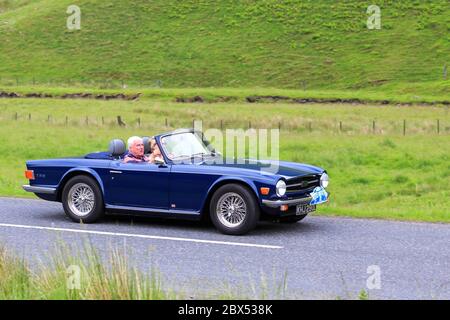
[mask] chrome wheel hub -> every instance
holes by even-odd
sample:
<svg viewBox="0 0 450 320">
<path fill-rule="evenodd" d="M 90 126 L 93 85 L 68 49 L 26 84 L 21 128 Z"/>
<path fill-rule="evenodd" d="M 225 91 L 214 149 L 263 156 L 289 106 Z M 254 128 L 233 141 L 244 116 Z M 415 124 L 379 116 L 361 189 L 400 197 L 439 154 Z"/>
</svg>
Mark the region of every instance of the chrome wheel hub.
<svg viewBox="0 0 450 320">
<path fill-rule="evenodd" d="M 229 192 L 221 196 L 218 202 L 216 209 L 216 213 L 220 222 L 227 227 L 234 228 L 242 224 L 245 219 L 246 213 L 246 204 L 242 197 L 238 194 L 233 192 Z"/>
<path fill-rule="evenodd" d="M 91 187 L 84 183 L 77 183 L 71 188 L 68 194 L 68 205 L 71 211 L 77 216 L 82 217 L 88 215 L 93 210 L 95 203 L 94 193 Z"/>
</svg>

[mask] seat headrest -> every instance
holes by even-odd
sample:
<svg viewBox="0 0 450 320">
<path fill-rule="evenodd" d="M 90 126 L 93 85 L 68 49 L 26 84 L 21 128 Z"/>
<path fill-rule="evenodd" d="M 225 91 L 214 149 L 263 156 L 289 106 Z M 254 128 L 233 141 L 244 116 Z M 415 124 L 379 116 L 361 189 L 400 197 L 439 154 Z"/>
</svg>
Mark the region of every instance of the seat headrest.
<svg viewBox="0 0 450 320">
<path fill-rule="evenodd" d="M 143 140 L 144 148 L 144 154 L 148 154 L 151 153 L 150 146 L 150 142 L 151 138 L 149 137 L 143 137 L 142 140 Z"/>
<path fill-rule="evenodd" d="M 126 151 L 126 147 L 124 141 L 120 139 L 114 139 L 110 141 L 109 146 L 109 152 L 110 152 L 112 156 L 119 156 L 123 155 Z"/>
</svg>

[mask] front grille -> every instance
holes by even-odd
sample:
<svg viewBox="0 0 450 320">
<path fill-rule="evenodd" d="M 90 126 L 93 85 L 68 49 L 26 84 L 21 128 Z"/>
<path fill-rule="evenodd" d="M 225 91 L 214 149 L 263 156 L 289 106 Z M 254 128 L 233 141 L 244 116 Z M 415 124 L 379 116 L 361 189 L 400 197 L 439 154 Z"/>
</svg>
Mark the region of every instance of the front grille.
<svg viewBox="0 0 450 320">
<path fill-rule="evenodd" d="M 287 188 L 286 193 L 301 193 L 312 192 L 314 188 L 320 186 L 320 176 L 316 175 L 306 175 L 308 176 L 295 177 L 287 180 L 286 182 Z"/>
</svg>

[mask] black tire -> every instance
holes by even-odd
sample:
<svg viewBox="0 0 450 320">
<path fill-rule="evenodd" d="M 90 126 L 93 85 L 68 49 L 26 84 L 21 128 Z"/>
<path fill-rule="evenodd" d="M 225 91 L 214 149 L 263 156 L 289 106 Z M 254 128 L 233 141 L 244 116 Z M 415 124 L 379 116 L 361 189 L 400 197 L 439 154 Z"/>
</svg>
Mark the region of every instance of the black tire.
<svg viewBox="0 0 450 320">
<path fill-rule="evenodd" d="M 281 222 L 279 223 L 283 223 L 290 224 L 296 223 L 304 219 L 307 215 L 308 214 L 304 214 L 304 215 L 297 216 L 287 217 L 279 221 Z"/>
<path fill-rule="evenodd" d="M 62 194 L 62 199 L 61 199 L 65 213 L 70 219 L 76 222 L 92 223 L 100 219 L 104 214 L 104 206 L 102 193 L 96 181 L 91 177 L 83 175 L 72 177 L 65 185 Z M 75 193 L 76 189 L 83 187 L 89 199 L 93 198 L 93 204 L 88 206 L 84 213 L 82 214 L 77 213 L 77 210 L 72 199 L 71 193 Z M 91 204 L 90 200 L 87 201 Z M 90 196 L 92 191 L 92 197 Z"/>
<path fill-rule="evenodd" d="M 213 195 L 210 202 L 210 218 L 215 227 L 222 233 L 230 235 L 243 235 L 256 227 L 260 217 L 260 213 L 259 206 L 252 192 L 247 188 L 238 184 L 228 184 L 219 188 Z M 219 202 L 225 206 L 225 202 L 229 197 L 234 197 L 238 201 L 242 200 L 245 204 L 245 210 L 240 207 L 241 213 L 241 217 L 243 216 L 238 224 L 234 226 L 225 224 L 227 218 L 223 217 L 218 213 L 221 210 L 218 210 Z"/>
</svg>

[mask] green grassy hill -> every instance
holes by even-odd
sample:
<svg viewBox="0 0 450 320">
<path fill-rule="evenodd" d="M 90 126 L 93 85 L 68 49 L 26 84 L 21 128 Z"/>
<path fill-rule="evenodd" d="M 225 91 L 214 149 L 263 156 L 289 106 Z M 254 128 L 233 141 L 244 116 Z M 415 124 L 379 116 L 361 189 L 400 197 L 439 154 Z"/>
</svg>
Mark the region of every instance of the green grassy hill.
<svg viewBox="0 0 450 320">
<path fill-rule="evenodd" d="M 447 0 L 419 1 L 376 0 L 382 11 L 382 30 L 367 30 L 367 8 L 373 1 L 350 0 L 343 2 L 320 0 L 310 1 L 278 0 L 242 1 L 182 0 L 132 0 L 0 0 L 0 81 L 16 83 L 16 77 L 22 82 L 60 82 L 71 81 L 75 83 L 90 80 L 113 80 L 139 84 L 161 80 L 164 87 L 264 87 L 302 89 L 357 89 L 411 87 L 408 83 L 424 83 L 438 95 L 450 91 L 449 82 L 443 80 L 444 66 L 450 66 L 450 6 Z M 82 10 L 81 31 L 70 31 L 66 29 L 67 6 L 77 4 Z"/>
</svg>

